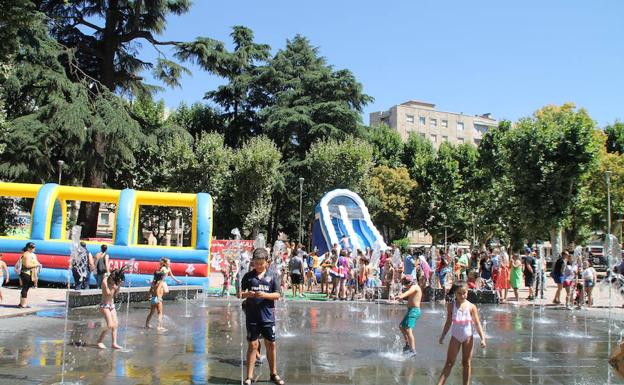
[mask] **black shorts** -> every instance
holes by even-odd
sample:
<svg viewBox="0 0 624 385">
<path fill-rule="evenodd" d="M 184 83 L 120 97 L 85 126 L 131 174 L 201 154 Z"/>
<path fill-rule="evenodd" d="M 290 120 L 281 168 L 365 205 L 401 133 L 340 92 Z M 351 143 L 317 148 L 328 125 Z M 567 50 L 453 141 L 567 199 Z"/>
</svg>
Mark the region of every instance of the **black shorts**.
<svg viewBox="0 0 624 385">
<path fill-rule="evenodd" d="M 261 336 L 267 341 L 274 342 L 276 338 L 275 331 L 275 324 L 264 324 L 250 323 L 246 323 L 247 335 L 247 341 L 254 341 L 258 340 Z"/>
<path fill-rule="evenodd" d="M 302 284 L 303 282 L 302 275 L 298 274 L 292 274 L 290 275 L 291 279 L 291 283 L 297 285 Z"/>
<path fill-rule="evenodd" d="M 535 281 L 535 277 L 534 274 L 525 274 L 524 279 L 526 288 L 527 287 L 531 287 L 533 286 Z"/>
</svg>

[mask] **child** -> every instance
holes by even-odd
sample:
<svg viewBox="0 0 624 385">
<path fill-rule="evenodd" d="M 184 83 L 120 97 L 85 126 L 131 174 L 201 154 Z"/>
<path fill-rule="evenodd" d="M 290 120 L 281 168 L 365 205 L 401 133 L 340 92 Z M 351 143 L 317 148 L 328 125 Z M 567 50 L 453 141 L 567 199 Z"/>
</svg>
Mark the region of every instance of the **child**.
<svg viewBox="0 0 624 385">
<path fill-rule="evenodd" d="M 241 297 L 245 302 L 245 311 L 248 346 L 247 355 L 247 374 L 243 384 L 252 385 L 253 372 L 257 356 L 260 334 L 264 338 L 267 351 L 267 357 L 270 369 L 270 381 L 277 385 L 283 385 L 284 381 L 277 373 L 275 333 L 275 306 L 274 301 L 280 298 L 280 286 L 278 277 L 268 274 L 266 270 L 268 254 L 265 248 L 258 248 L 253 251 L 252 257 L 254 269 L 243 276 L 241 284 Z"/>
<path fill-rule="evenodd" d="M 0 288 L 4 285 L 2 284 L 7 284 L 9 281 L 9 273 L 7 265 L 2 259 L 2 254 L 0 254 Z M 3 301 L 3 297 L 0 289 L 0 301 Z"/>
<path fill-rule="evenodd" d="M 316 285 L 317 284 L 316 275 L 314 274 L 314 270 L 310 268 L 306 271 L 306 274 L 307 292 L 312 292 L 312 290 Z"/>
<path fill-rule="evenodd" d="M 403 334 L 405 341 L 405 346 L 403 350 L 404 353 L 412 355 L 416 353 L 415 348 L 415 340 L 412 329 L 415 327 L 417 321 L 421 315 L 420 304 L 422 293 L 421 289 L 417 281 L 413 281 L 410 276 L 404 276 L 402 282 L 404 286 L 409 286 L 409 289 L 396 297 L 399 300 L 407 298 L 407 311 L 399 327 L 402 334 Z"/>
<path fill-rule="evenodd" d="M 114 296 L 120 291 L 120 285 L 123 281 L 125 277 L 124 274 L 125 266 L 124 268 L 111 271 L 111 273 L 105 276 L 105 278 L 102 282 L 102 298 L 99 306 L 99 310 L 105 318 L 107 326 L 102 332 L 97 342 L 97 347 L 101 349 L 107 349 L 103 342 L 106 334 L 109 330 L 111 331 L 112 343 L 111 347 L 114 349 L 122 349 L 117 343 L 117 334 L 118 322 L 117 315 L 114 303 Z"/>
<path fill-rule="evenodd" d="M 173 274 L 170 266 L 170 262 L 169 258 L 165 257 L 163 257 L 160 261 L 160 270 L 163 274 L 163 285 L 164 293 L 168 293 L 169 291 L 168 286 L 166 282 L 166 277 L 171 277 L 177 284 L 181 284 L 182 282 L 183 281 L 177 279 Z"/>
<path fill-rule="evenodd" d="M 163 303 L 162 299 L 164 292 L 164 275 L 161 270 L 154 272 L 154 277 L 149 291 L 150 297 L 150 311 L 148 315 L 146 320 L 145 327 L 149 329 L 150 327 L 150 321 L 152 317 L 154 312 L 156 311 L 158 315 L 158 322 L 157 331 L 165 331 L 166 329 L 162 326 L 163 312 Z"/>
<path fill-rule="evenodd" d="M 468 287 L 463 283 L 453 287 L 450 291 L 454 292 L 455 300 L 447 305 L 447 317 L 442 334 L 438 342 L 443 345 L 443 341 L 450 328 L 452 335 L 447 353 L 446 363 L 438 381 L 438 385 L 444 385 L 455 362 L 458 352 L 462 347 L 463 385 L 467 385 L 470 383 L 471 371 L 471 362 L 473 343 L 473 337 L 475 326 L 481 341 L 481 347 L 485 349 L 486 345 L 485 336 L 483 332 L 476 306 L 467 300 Z"/>
<path fill-rule="evenodd" d="M 593 307 L 593 301 L 592 292 L 595 285 L 596 279 L 596 270 L 592 267 L 590 262 L 586 260 L 583 264 L 584 268 L 582 273 L 582 277 L 584 285 L 583 285 L 586 293 L 587 301 L 587 307 Z"/>
<path fill-rule="evenodd" d="M 572 262 L 568 256 L 566 259 L 566 265 L 564 271 L 563 280 L 563 286 L 566 292 L 566 309 L 571 310 L 574 303 L 574 297 L 577 278 L 577 265 Z"/>
</svg>

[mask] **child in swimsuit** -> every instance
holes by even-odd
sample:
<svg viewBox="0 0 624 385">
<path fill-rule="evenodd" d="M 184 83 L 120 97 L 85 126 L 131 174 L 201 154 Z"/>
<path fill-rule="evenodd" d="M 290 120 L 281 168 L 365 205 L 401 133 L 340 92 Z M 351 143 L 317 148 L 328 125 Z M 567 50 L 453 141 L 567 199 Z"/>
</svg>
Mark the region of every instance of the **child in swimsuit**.
<svg viewBox="0 0 624 385">
<path fill-rule="evenodd" d="M 442 334 L 438 342 L 443 345 L 443 341 L 450 328 L 452 335 L 447 353 L 446 363 L 438 381 L 438 385 L 445 384 L 453 366 L 460 348 L 462 349 L 463 379 L 463 385 L 467 385 L 470 383 L 471 371 L 471 362 L 474 330 L 475 328 L 481 340 L 480 344 L 482 348 L 486 347 L 485 336 L 483 332 L 476 306 L 467 300 L 468 289 L 466 284 L 462 283 L 453 287 L 451 291 L 454 291 L 455 301 L 448 304 L 447 309 L 447 317 Z"/>
<path fill-rule="evenodd" d="M 124 279 L 124 272 L 125 268 L 113 270 L 110 274 L 107 274 L 102 282 L 102 298 L 99 307 L 99 311 L 104 316 L 107 326 L 101 333 L 96 346 L 101 349 L 106 349 L 106 346 L 102 343 L 109 329 L 111 331 L 112 343 L 111 347 L 114 349 L 119 349 L 122 347 L 117 344 L 117 336 L 118 322 L 117 315 L 114 303 L 114 296 L 120 291 L 120 285 Z"/>
<path fill-rule="evenodd" d="M 2 259 L 2 254 L 0 254 L 0 287 L 1 287 L 9 282 L 9 273 L 7 265 Z M 3 301 L 3 298 L 1 290 L 0 293 L 0 301 Z"/>
<path fill-rule="evenodd" d="M 177 284 L 181 284 L 182 282 L 183 281 L 177 279 L 173 274 L 170 266 L 170 262 L 169 258 L 165 257 L 163 257 L 160 261 L 160 270 L 163 274 L 164 275 L 163 280 L 163 285 L 164 293 L 168 293 L 169 291 L 168 286 L 166 282 L 166 277 L 171 277 Z"/>
<path fill-rule="evenodd" d="M 158 316 L 158 323 L 157 330 L 162 331 L 166 330 L 162 327 L 163 313 L 163 303 L 162 299 L 164 292 L 164 279 L 165 275 L 160 270 L 155 272 L 149 293 L 150 295 L 150 311 L 148 315 L 146 320 L 145 327 L 149 329 L 151 327 L 150 322 L 154 312 L 157 312 Z"/>
<path fill-rule="evenodd" d="M 416 326 L 416 322 L 421 316 L 420 304 L 422 293 L 421 289 L 417 281 L 415 281 L 409 276 L 404 276 L 402 280 L 403 285 L 409 287 L 409 289 L 395 298 L 400 300 L 407 298 L 407 311 L 402 321 L 399 326 L 399 328 L 405 340 L 405 345 L 403 351 L 406 354 L 412 355 L 415 354 L 415 339 L 412 329 Z"/>
</svg>

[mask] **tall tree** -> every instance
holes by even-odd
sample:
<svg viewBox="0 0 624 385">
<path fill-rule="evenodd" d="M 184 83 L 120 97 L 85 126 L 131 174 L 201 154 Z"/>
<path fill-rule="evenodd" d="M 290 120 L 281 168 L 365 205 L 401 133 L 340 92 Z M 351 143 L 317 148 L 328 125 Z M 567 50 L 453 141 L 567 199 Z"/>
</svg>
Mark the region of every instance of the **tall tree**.
<svg viewBox="0 0 624 385">
<path fill-rule="evenodd" d="M 126 93 L 132 95 L 152 91 L 156 88 L 146 83 L 142 76 L 142 71 L 152 69 L 155 76 L 170 86 L 178 86 L 180 75 L 189 72 L 185 68 L 161 54 L 154 63 L 141 60 L 137 53 L 140 42 L 146 42 L 157 48 L 164 45 L 176 45 L 178 42 L 157 40 L 156 36 L 165 30 L 167 16 L 186 13 L 191 5 L 189 0 L 150 1 L 144 0 L 112 0 L 108 1 L 86 0 L 68 2 L 63 0 L 36 0 L 37 8 L 47 15 L 52 35 L 62 46 L 72 50 L 73 56 L 63 60 L 68 76 L 75 81 L 83 77 L 89 79 L 90 92 L 97 98 L 106 93 Z M 83 185 L 91 187 L 101 187 L 106 183 L 107 166 L 112 163 L 111 155 L 108 149 L 111 145 L 117 145 L 115 133 L 110 130 L 109 124 L 104 124 L 87 132 L 88 136 L 84 142 L 85 150 L 90 155 L 84 159 L 83 167 L 84 171 Z M 95 236 L 99 203 L 81 205 L 80 219 L 86 226 L 82 235 Z M 112 109 L 106 118 L 113 120 L 119 120 L 118 112 Z"/>
<path fill-rule="evenodd" d="M 239 147 L 249 138 L 260 133 L 260 122 L 257 113 L 259 108 L 265 105 L 265 98 L 262 92 L 257 91 L 254 83 L 258 65 L 264 65 L 270 56 L 270 45 L 255 43 L 253 32 L 248 28 L 241 26 L 234 26 L 231 35 L 234 46 L 233 52 L 228 51 L 222 42 L 208 38 L 199 38 L 192 42 L 181 44 L 177 55 L 180 59 L 195 61 L 205 70 L 225 79 L 228 83 L 218 86 L 216 90 L 209 91 L 205 94 L 205 98 L 214 102 L 222 108 L 224 112 L 223 116 L 226 126 L 224 131 L 227 144 L 233 147 Z"/>
<path fill-rule="evenodd" d="M 609 153 L 615 153 L 624 154 L 624 123 L 617 121 L 615 123 L 607 126 L 604 131 L 607 136 L 606 148 Z"/>
<path fill-rule="evenodd" d="M 571 102 L 560 106 L 547 106 L 537 111 L 533 117 L 521 119 L 510 133 L 508 144 L 509 148 L 510 181 L 525 219 L 522 223 L 525 233 L 537 235 L 550 231 L 554 249 L 558 247 L 560 230 L 564 220 L 570 211 L 579 193 L 580 182 L 585 173 L 589 170 L 595 159 L 596 148 L 593 138 L 595 123 L 584 109 L 577 109 Z"/>
</svg>

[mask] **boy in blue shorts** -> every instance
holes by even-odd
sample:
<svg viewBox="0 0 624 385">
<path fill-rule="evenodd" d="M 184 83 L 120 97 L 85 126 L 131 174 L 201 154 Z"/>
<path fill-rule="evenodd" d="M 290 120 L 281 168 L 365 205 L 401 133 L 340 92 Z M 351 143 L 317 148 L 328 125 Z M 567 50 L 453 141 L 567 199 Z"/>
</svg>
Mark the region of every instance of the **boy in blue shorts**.
<svg viewBox="0 0 624 385">
<path fill-rule="evenodd" d="M 258 352 L 260 336 L 264 337 L 270 371 L 270 381 L 277 385 L 281 385 L 285 383 L 277 373 L 275 333 L 275 306 L 274 301 L 280 298 L 280 288 L 279 277 L 267 272 L 268 251 L 264 248 L 258 248 L 253 251 L 252 259 L 253 269 L 244 275 L 241 281 L 241 292 L 240 296 L 245 302 L 245 311 L 248 346 L 247 355 L 247 376 L 242 384 L 251 385 L 253 377 L 253 372 Z"/>
<path fill-rule="evenodd" d="M 405 354 L 411 355 L 415 354 L 415 338 L 412 331 L 421 315 L 420 305 L 422 294 L 422 292 L 417 280 L 413 280 L 411 276 L 408 275 L 403 277 L 402 281 L 403 285 L 409 287 L 405 292 L 395 297 L 395 299 L 407 299 L 407 311 L 399 327 L 405 339 L 405 346 L 403 350 Z"/>
</svg>

